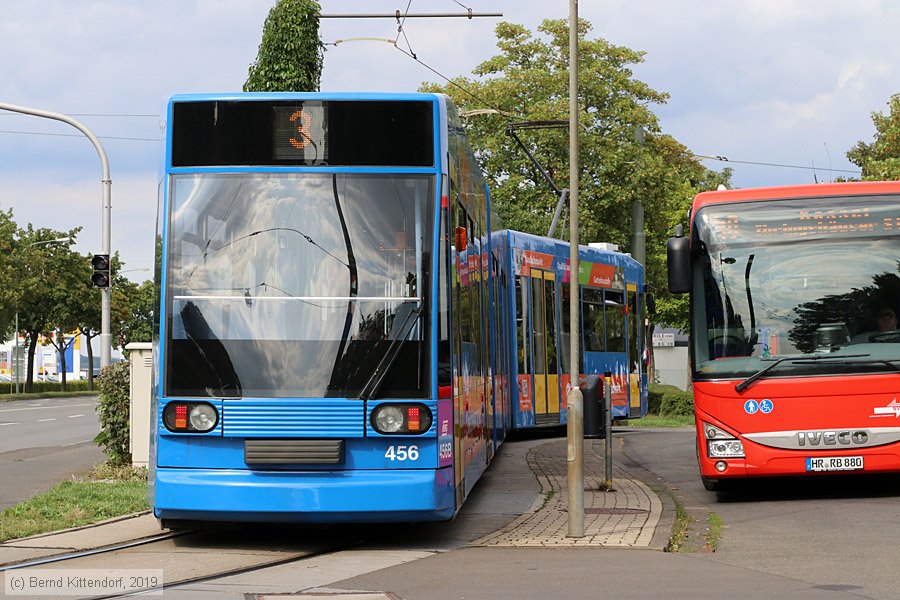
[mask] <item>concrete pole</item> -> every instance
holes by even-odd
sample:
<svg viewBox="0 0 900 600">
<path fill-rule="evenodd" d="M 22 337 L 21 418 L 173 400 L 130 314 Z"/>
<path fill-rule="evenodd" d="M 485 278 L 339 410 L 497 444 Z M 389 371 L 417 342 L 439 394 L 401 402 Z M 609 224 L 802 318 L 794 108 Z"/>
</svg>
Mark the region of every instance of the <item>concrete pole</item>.
<svg viewBox="0 0 900 600">
<path fill-rule="evenodd" d="M 101 180 L 102 186 L 102 254 L 111 255 L 110 247 L 111 243 L 111 182 L 109 165 L 106 153 L 98 138 L 85 126 L 78 121 L 66 115 L 58 113 L 4 103 L 0 103 L 0 110 L 4 110 L 61 121 L 74 127 L 83 133 L 92 143 L 100 158 L 102 174 Z M 101 288 L 101 333 L 100 337 L 101 351 L 101 368 L 111 365 L 111 287 Z"/>
<path fill-rule="evenodd" d="M 633 258 L 643 266 L 646 267 L 646 263 L 644 219 L 644 210 L 640 196 L 636 196 L 632 204 L 633 232 L 632 254 Z M 643 126 L 637 125 L 635 129 L 635 140 L 639 146 L 643 147 L 645 136 Z M 642 174 L 639 169 L 638 178 Z M 641 164 L 639 160 L 638 164 Z"/>
<path fill-rule="evenodd" d="M 579 273 L 579 221 L 578 217 L 579 197 L 579 147 L 578 143 L 579 129 L 578 84 L 578 0 L 570 0 L 569 31 L 569 141 L 570 164 L 569 183 L 570 207 L 570 333 L 570 385 L 567 391 L 567 445 L 568 537 L 584 537 L 584 514 L 583 395 L 579 387 L 580 366 L 579 361 L 580 322 Z"/>
</svg>

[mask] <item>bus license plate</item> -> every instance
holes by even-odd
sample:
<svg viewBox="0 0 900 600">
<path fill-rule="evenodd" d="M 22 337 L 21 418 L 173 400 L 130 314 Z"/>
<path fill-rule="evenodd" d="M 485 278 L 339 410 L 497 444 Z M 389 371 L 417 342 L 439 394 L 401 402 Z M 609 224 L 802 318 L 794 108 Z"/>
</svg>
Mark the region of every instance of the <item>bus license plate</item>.
<svg viewBox="0 0 900 600">
<path fill-rule="evenodd" d="M 841 457 L 810 457 L 806 458 L 806 472 L 812 472 L 843 471 L 863 470 L 864 466 L 864 461 L 862 456 L 845 456 Z"/>
</svg>

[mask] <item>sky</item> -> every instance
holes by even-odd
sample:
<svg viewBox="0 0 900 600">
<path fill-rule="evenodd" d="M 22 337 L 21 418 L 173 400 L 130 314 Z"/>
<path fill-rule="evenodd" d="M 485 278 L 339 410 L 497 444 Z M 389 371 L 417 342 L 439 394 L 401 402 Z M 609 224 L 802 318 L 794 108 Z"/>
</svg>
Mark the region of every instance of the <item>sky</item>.
<svg viewBox="0 0 900 600">
<path fill-rule="evenodd" d="M 644 62 L 633 67 L 634 77 L 671 96 L 665 105 L 651 106 L 663 129 L 698 155 L 725 157 L 730 161 L 703 160 L 710 169 L 732 168 L 736 188 L 828 181 L 857 171 L 844 155 L 856 142 L 873 140 L 872 112 L 885 112 L 890 95 L 900 92 L 900 2 L 885 0 L 581 0 L 578 15 L 593 25 L 589 36 L 645 52 Z M 264 21 L 275 0 L 3 0 L 0 34 L 0 102 L 66 114 L 78 119 L 99 137 L 109 158 L 112 182 L 111 247 L 122 255 L 125 275 L 138 282 L 150 277 L 156 218 L 162 111 L 169 94 L 239 91 L 256 56 Z M 423 83 L 467 74 L 497 52 L 493 30 L 499 21 L 519 23 L 534 31 L 543 19 L 568 18 L 568 0 L 320 0 L 323 15 L 402 12 L 419 13 L 503 13 L 502 18 L 407 18 L 398 46 L 414 52 L 431 71 L 386 42 L 356 39 L 326 46 L 321 91 L 414 91 Z M 50 120 L 0 111 L 0 210 L 12 209 L 17 223 L 64 230 L 82 226 L 75 249 L 82 253 L 100 253 L 102 212 L 100 162 L 91 143 L 71 126 Z M 320 37 L 326 43 L 355 38 L 397 38 L 397 22 L 392 19 L 327 18 L 321 20 Z"/>
</svg>

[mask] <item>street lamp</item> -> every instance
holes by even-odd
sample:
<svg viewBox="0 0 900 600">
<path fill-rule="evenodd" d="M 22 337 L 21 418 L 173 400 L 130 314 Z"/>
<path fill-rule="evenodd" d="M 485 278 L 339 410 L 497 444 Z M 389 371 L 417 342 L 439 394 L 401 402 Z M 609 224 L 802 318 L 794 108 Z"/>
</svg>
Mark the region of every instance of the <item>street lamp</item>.
<svg viewBox="0 0 900 600">
<path fill-rule="evenodd" d="M 54 112 L 0 102 L 0 109 L 64 122 L 74 127 L 86 136 L 95 148 L 101 163 L 102 207 L 102 253 L 111 257 L 111 179 L 108 159 L 104 148 L 97 137 L 83 124 L 69 116 Z M 102 288 L 101 293 L 101 368 L 110 365 L 111 359 L 111 292 L 109 288 Z"/>
<path fill-rule="evenodd" d="M 13 359 L 13 365 L 15 373 L 15 393 L 19 394 L 20 373 L 19 364 L 20 360 L 18 348 L 19 327 L 18 316 L 18 309 L 16 309 L 15 318 L 15 331 Z M 30 243 L 26 247 L 45 245 L 54 243 L 71 242 L 71 237 L 67 236 L 48 240 L 44 240 Z"/>
</svg>

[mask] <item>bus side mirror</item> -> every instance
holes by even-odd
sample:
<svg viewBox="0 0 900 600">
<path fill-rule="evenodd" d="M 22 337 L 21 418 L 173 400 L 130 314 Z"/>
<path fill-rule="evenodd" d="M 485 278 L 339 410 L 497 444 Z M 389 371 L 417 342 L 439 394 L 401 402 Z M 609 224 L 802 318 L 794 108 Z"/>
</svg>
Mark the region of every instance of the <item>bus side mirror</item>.
<svg viewBox="0 0 900 600">
<path fill-rule="evenodd" d="M 675 236 L 670 238 L 667 243 L 667 255 L 668 285 L 670 293 L 676 294 L 687 293 L 691 288 L 691 271 L 689 239 L 684 236 L 683 226 L 679 223 L 675 230 Z"/>
<path fill-rule="evenodd" d="M 656 313 L 656 309 L 655 296 L 651 293 L 648 292 L 646 296 L 646 300 L 648 312 L 653 317 Z"/>
</svg>

